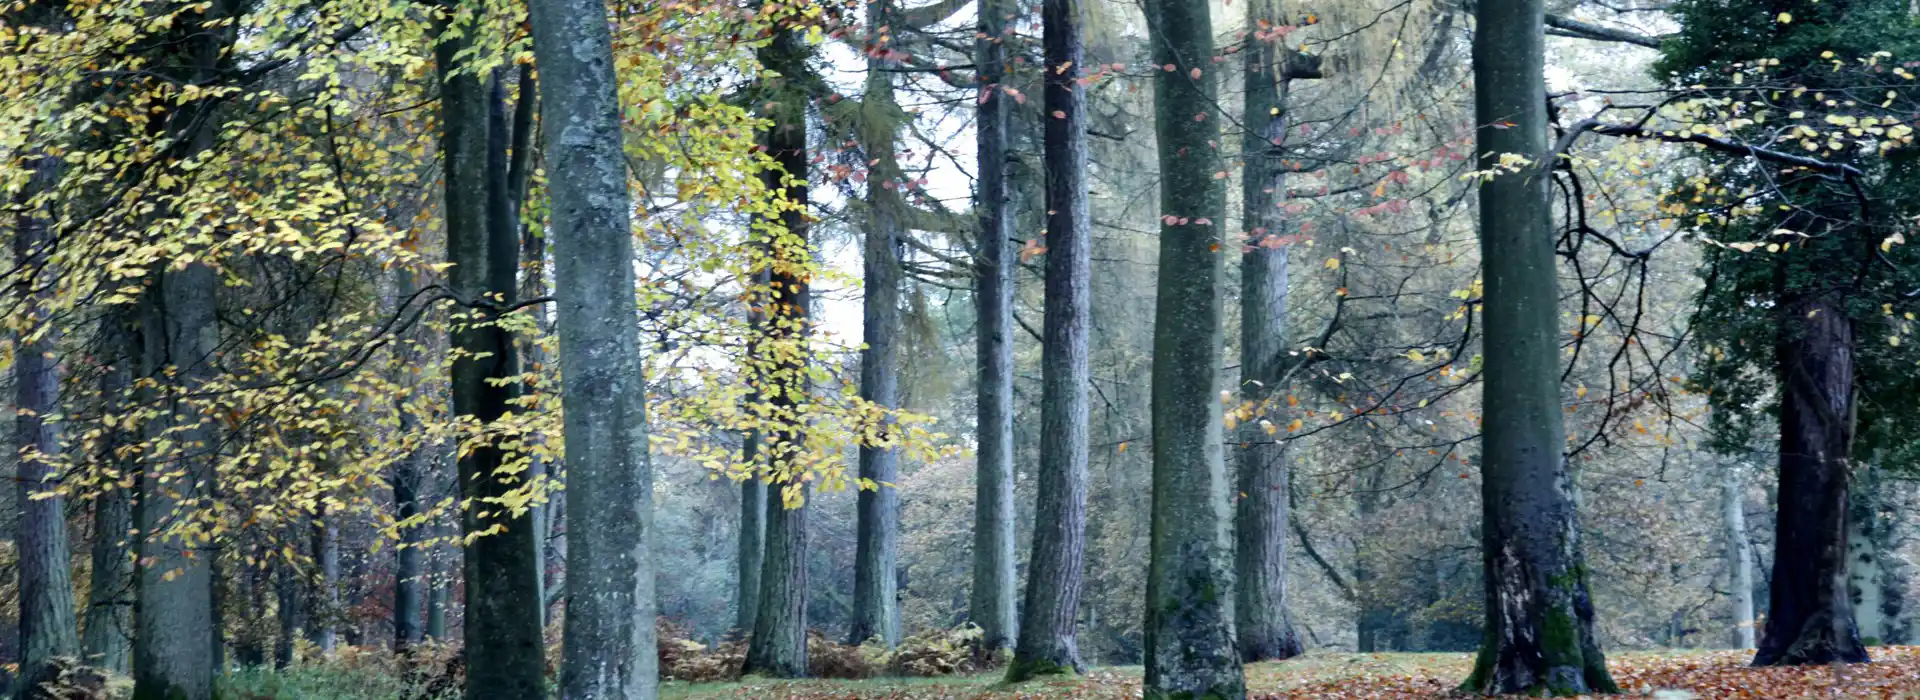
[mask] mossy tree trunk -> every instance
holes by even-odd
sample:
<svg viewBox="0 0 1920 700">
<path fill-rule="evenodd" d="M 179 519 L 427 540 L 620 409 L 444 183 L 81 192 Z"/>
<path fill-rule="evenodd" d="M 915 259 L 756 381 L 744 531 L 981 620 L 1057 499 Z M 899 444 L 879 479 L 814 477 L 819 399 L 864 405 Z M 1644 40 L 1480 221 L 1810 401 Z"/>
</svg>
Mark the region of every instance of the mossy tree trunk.
<svg viewBox="0 0 1920 700">
<path fill-rule="evenodd" d="M 1243 698 L 1246 693 L 1235 633 L 1231 485 L 1224 462 L 1220 364 L 1224 353 L 1222 281 L 1225 259 L 1234 244 L 1225 234 L 1225 183 L 1219 151 L 1218 74 L 1209 4 L 1179 0 L 1151 0 L 1147 6 L 1149 37 L 1156 66 L 1172 66 L 1172 70 L 1155 70 L 1155 101 L 1161 183 L 1161 221 L 1151 387 L 1153 486 L 1150 559 L 1145 621 L 1146 693 L 1147 698 Z"/>
<path fill-rule="evenodd" d="M 1083 671 L 1075 636 L 1083 586 L 1089 469 L 1088 397 L 1091 314 L 1091 225 L 1087 178 L 1089 110 L 1080 77 L 1085 73 L 1080 0 L 1045 0 L 1042 5 L 1044 57 L 1044 155 L 1047 211 L 1045 295 L 1042 340 L 1041 435 L 1033 541 L 1017 645 L 1007 679 L 1017 682 L 1041 675 Z"/>
<path fill-rule="evenodd" d="M 1011 648 L 1016 637 L 1012 408 L 1013 351 L 1012 344 L 1014 276 L 1012 188 L 1007 179 L 1012 110 L 1008 98 L 998 92 L 1007 75 L 1007 41 L 1012 38 L 1010 16 L 1017 10 L 1013 0 L 979 0 L 976 64 L 982 98 L 978 103 L 976 119 L 978 171 L 974 205 L 979 218 L 979 235 L 976 243 L 975 288 L 977 372 L 977 456 L 971 591 L 967 617 L 982 629 L 987 648 Z"/>
<path fill-rule="evenodd" d="M 1551 175 L 1544 75 L 1544 11 L 1540 0 L 1481 0 L 1472 56 L 1476 87 L 1477 163 L 1497 164 L 1504 153 L 1521 156 L 1531 163 L 1482 181 L 1478 191 L 1481 255 L 1485 282 L 1482 499 L 1482 544 L 1485 596 L 1484 642 L 1465 690 L 1480 693 L 1537 693 L 1557 696 L 1616 691 L 1593 633 L 1593 609 L 1580 547 L 1572 480 L 1565 466 L 1560 382 L 1557 272 L 1548 188 Z"/>
</svg>

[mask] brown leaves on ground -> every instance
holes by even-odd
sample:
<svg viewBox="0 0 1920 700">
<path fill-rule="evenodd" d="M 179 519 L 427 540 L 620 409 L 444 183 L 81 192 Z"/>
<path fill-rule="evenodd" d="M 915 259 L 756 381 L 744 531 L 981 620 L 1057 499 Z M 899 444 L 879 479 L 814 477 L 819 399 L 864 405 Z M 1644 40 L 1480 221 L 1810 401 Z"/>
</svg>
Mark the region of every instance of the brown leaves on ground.
<svg viewBox="0 0 1920 700">
<path fill-rule="evenodd" d="M 1778 668 L 1749 668 L 1752 651 L 1621 652 L 1609 655 L 1609 667 L 1626 694 L 1612 697 L 1666 700 L 1794 700 L 1816 698 L 1920 700 L 1920 647 L 1880 647 L 1872 649 L 1874 663 L 1863 665 Z M 993 674 L 934 679 L 881 679 L 857 681 L 757 681 L 704 685 L 670 685 L 663 693 L 664 700 L 719 700 L 723 698 L 781 698 L 792 700 L 1116 700 L 1142 697 L 1139 668 L 1100 669 L 1080 678 L 1040 681 L 1008 688 Z M 1247 670 L 1250 697 L 1265 700 L 1304 698 L 1365 699 L 1466 698 L 1455 690 L 1473 663 L 1471 654 L 1357 654 L 1320 652 L 1285 662 L 1251 665 Z"/>
</svg>

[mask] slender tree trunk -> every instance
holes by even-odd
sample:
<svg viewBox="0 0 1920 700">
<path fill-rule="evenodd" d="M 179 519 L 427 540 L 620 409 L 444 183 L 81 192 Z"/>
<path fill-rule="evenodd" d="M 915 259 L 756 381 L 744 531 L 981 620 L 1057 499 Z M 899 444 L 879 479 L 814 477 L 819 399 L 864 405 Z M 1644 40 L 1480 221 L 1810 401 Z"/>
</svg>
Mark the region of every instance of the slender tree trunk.
<svg viewBox="0 0 1920 700">
<path fill-rule="evenodd" d="M 1779 507 L 1766 626 L 1753 663 L 1757 666 L 1866 662 L 1868 658 L 1855 623 L 1853 606 L 1847 591 L 1848 474 L 1853 435 L 1853 330 L 1840 301 L 1828 292 L 1783 300 L 1777 350 L 1781 376 L 1779 474 Z"/>
<path fill-rule="evenodd" d="M 1231 487 L 1224 461 L 1220 366 L 1224 349 L 1221 284 L 1225 252 L 1234 242 L 1224 235 L 1225 190 L 1218 150 L 1217 80 L 1210 9 L 1206 3 L 1154 0 L 1148 2 L 1149 34 L 1155 64 L 1174 68 L 1155 72 L 1155 100 L 1161 182 L 1161 228 L 1152 371 L 1153 499 L 1146 618 L 1146 698 L 1240 698 L 1246 695 L 1236 639 Z"/>
<path fill-rule="evenodd" d="M 1089 449 L 1088 419 L 1091 224 L 1087 188 L 1087 103 L 1079 78 L 1085 71 L 1080 8 L 1078 0 L 1048 0 L 1042 4 L 1044 59 L 1044 134 L 1047 205 L 1045 304 L 1042 358 L 1041 443 L 1032 547 L 1018 642 L 1008 674 L 1009 681 L 1085 670 L 1075 639 L 1080 599 L 1083 588 Z"/>
<path fill-rule="evenodd" d="M 324 508 L 313 517 L 310 534 L 311 555 L 316 569 L 310 578 L 310 589 L 307 596 L 306 633 L 309 640 L 325 655 L 335 651 L 338 636 L 336 625 L 339 616 L 340 600 L 339 593 L 340 569 L 338 529 Z"/>
<path fill-rule="evenodd" d="M 1480 240 L 1486 290 L 1484 308 L 1485 383 L 1483 387 L 1482 546 L 1486 601 L 1483 645 L 1464 690 L 1481 693 L 1545 693 L 1557 696 L 1616 691 L 1593 633 L 1593 612 L 1580 545 L 1572 480 L 1565 466 L 1560 381 L 1557 273 L 1548 186 L 1551 175 L 1544 81 L 1543 7 L 1540 0 L 1481 0 L 1472 52 L 1476 84 L 1477 162 L 1497 163 L 1501 154 L 1519 154 L 1536 165 L 1485 180 L 1479 187 Z"/>
<path fill-rule="evenodd" d="M 1014 276 L 1012 206 L 1013 190 L 1006 179 L 1012 110 L 999 85 L 1006 79 L 1007 41 L 1013 38 L 1009 16 L 1017 11 L 1013 0 L 980 0 L 976 61 L 982 95 L 976 119 L 978 167 L 975 208 L 979 213 L 980 231 L 977 243 L 974 296 L 977 320 L 977 451 L 976 493 L 969 619 L 983 630 L 983 644 L 991 650 L 1012 647 L 1016 634 L 1013 475 L 1012 398 L 1013 358 L 1012 343 Z"/>
<path fill-rule="evenodd" d="M 802 272 L 811 262 L 808 242 L 809 156 L 807 137 L 807 46 L 799 31 L 790 26 L 777 29 L 770 43 L 761 50 L 760 62 L 777 76 L 769 80 L 772 125 L 765 137 L 768 152 L 781 169 L 765 174 L 769 190 L 782 191 L 791 208 L 783 212 L 777 238 L 767 241 L 772 258 L 767 303 L 773 356 L 783 358 L 770 373 L 772 419 L 784 426 L 768 436 L 769 476 L 765 544 L 759 605 L 744 667 L 745 673 L 794 678 L 807 675 L 807 483 L 802 473 L 805 436 L 799 433 L 801 405 L 809 391 L 806 361 L 810 298 L 808 282 Z"/>
<path fill-rule="evenodd" d="M 19 577 L 18 620 L 20 639 L 20 670 L 22 678 L 35 678 L 49 658 L 76 655 L 80 650 L 75 617 L 65 499 L 56 488 L 55 466 L 62 448 L 55 416 L 62 414 L 58 369 L 54 353 L 57 333 L 41 306 L 51 300 L 49 290 L 57 273 L 47 262 L 54 242 L 34 195 L 51 189 L 57 176 L 56 162 L 46 156 L 33 160 L 31 182 L 19 203 L 34 207 L 17 215 L 14 242 L 15 281 L 14 304 L 25 317 L 24 329 L 16 335 L 13 363 L 18 523 L 15 545 Z M 19 683 L 20 696 L 24 697 L 30 685 Z"/>
<path fill-rule="evenodd" d="M 303 620 L 303 609 L 298 572 L 290 563 L 280 562 L 274 571 L 277 608 L 278 633 L 273 654 L 273 664 L 276 669 L 284 669 L 290 666 L 294 658 L 295 647 Z"/>
<path fill-rule="evenodd" d="M 423 640 L 423 599 L 426 551 L 423 544 L 425 531 L 424 525 L 403 527 L 400 531 L 400 547 L 396 555 L 393 613 L 395 650 L 402 651 Z M 426 448 L 422 447 L 397 465 L 393 486 L 398 519 L 405 520 L 418 517 L 421 512 L 419 492 L 423 481 Z M 418 431 L 417 421 L 402 409 L 401 432 Z"/>
<path fill-rule="evenodd" d="M 1286 135 L 1285 103 L 1288 80 L 1281 37 L 1258 27 L 1286 25 L 1278 0 L 1250 0 L 1247 7 L 1249 36 L 1244 68 L 1243 153 L 1246 163 L 1242 184 L 1243 224 L 1247 238 L 1241 260 L 1241 399 L 1268 419 L 1242 423 L 1242 443 L 1236 507 L 1236 609 L 1239 650 L 1243 661 L 1286 659 L 1303 651 L 1290 619 L 1287 600 L 1287 536 L 1289 472 L 1285 445 L 1277 441 L 1278 425 L 1286 423 L 1281 405 L 1271 400 L 1283 392 L 1289 346 L 1287 323 L 1289 281 L 1288 246 L 1282 243 L 1282 220 L 1276 207 L 1285 189 L 1285 176 L 1275 152 Z"/>
<path fill-rule="evenodd" d="M 508 413 L 515 390 L 501 381 L 518 374 L 517 354 L 510 333 L 490 323 L 497 315 L 494 304 L 511 303 L 516 294 L 518 245 L 512 226 L 491 226 L 489 220 L 510 211 L 505 184 L 505 135 L 492 135 L 505 122 L 502 89 L 492 89 L 470 71 L 457 71 L 458 54 L 471 43 L 461 32 L 472 28 L 456 27 L 444 32 L 435 49 L 441 87 L 447 247 L 452 287 L 470 303 L 452 335 L 452 346 L 462 354 L 454 362 L 451 381 L 454 413 L 490 424 Z M 502 447 L 477 444 L 457 460 L 461 497 L 471 505 L 462 510 L 462 533 L 475 534 L 501 528 L 468 544 L 461 571 L 465 584 L 464 649 L 467 673 L 466 696 L 470 700 L 499 697 L 536 697 L 544 692 L 544 647 L 538 595 L 538 573 L 530 519 L 503 512 L 485 503 L 517 488 L 517 478 L 497 473 L 506 458 Z"/>
<path fill-rule="evenodd" d="M 1890 640 L 1899 637 L 1896 628 L 1901 596 L 1888 594 L 1904 586 L 1894 580 L 1889 551 L 1895 546 L 1889 532 L 1892 521 L 1882 515 L 1882 490 L 1887 488 L 1881 467 L 1876 460 L 1860 465 L 1851 478 L 1848 535 L 1848 592 L 1863 644 L 1870 646 L 1898 643 Z"/>
<path fill-rule="evenodd" d="M 735 594 L 735 615 L 734 632 L 744 637 L 754 629 L 763 563 L 768 488 L 757 472 L 740 484 L 740 515 L 737 557 L 737 582 Z M 749 465 L 758 464 L 760 436 L 757 432 L 750 432 L 743 438 L 742 462 Z"/>
<path fill-rule="evenodd" d="M 1752 550 L 1746 527 L 1744 500 L 1744 485 L 1740 466 L 1736 464 L 1727 466 L 1722 476 L 1722 493 L 1723 523 L 1727 544 L 1726 554 L 1729 571 L 1729 581 L 1733 627 L 1730 642 L 1737 649 L 1755 648 Z"/>
<path fill-rule="evenodd" d="M 565 461 L 570 466 L 566 502 L 580 522 L 570 531 L 561 696 L 586 700 L 604 698 L 651 699 L 658 693 L 652 558 L 652 483 L 638 325 L 632 300 L 636 287 L 628 181 L 608 13 L 601 0 L 535 0 L 531 6 L 535 48 L 543 76 L 541 92 L 553 205 L 552 226 L 565 424 Z"/>
<path fill-rule="evenodd" d="M 132 490 L 118 483 L 111 489 L 95 497 L 93 504 L 93 539 L 90 550 L 91 564 L 88 605 L 81 640 L 82 652 L 88 665 L 125 674 L 130 670 L 134 596 L 133 527 Z M 131 325 L 134 321 L 125 309 L 114 309 L 101 320 L 98 342 L 101 356 L 110 364 L 102 368 L 99 380 L 101 411 L 128 401 L 132 385 L 132 365 L 141 352 Z M 129 437 L 115 429 L 104 436 L 97 462 L 117 470 L 116 482 L 132 475 L 138 466 L 119 452 Z"/>
<path fill-rule="evenodd" d="M 894 117 L 901 113 L 894 98 L 892 45 L 893 0 L 869 0 L 867 7 L 870 39 L 865 99 L 869 114 L 878 113 L 885 124 L 865 124 L 869 142 L 863 144 L 872 166 L 867 183 L 868 216 L 863 257 L 864 317 L 860 391 L 863 399 L 886 411 L 899 408 L 896 339 L 900 324 L 900 248 L 904 234 L 899 219 L 906 205 L 901 196 L 905 183 L 895 157 Z M 867 445 L 859 449 L 859 477 L 876 485 L 858 492 L 854 601 L 849 643 L 860 644 L 877 637 L 887 649 L 895 647 L 899 637 L 897 585 L 898 496 L 893 484 L 898 481 L 898 454 L 894 449 Z M 882 429 L 882 437 L 890 440 L 893 425 L 890 415 Z"/>
</svg>

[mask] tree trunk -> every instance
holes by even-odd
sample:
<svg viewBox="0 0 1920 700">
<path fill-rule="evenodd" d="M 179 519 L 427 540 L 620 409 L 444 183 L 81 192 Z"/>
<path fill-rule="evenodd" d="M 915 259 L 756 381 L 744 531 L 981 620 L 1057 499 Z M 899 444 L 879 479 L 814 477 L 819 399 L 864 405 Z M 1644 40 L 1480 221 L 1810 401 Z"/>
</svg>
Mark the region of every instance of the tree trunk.
<svg viewBox="0 0 1920 700">
<path fill-rule="evenodd" d="M 1853 332 L 1840 301 L 1825 293 L 1783 300 L 1777 349 L 1781 386 L 1778 512 L 1769 603 L 1764 632 L 1753 663 L 1757 666 L 1867 662 L 1868 656 L 1855 625 L 1853 606 L 1847 592 L 1848 470 L 1853 434 Z"/>
<path fill-rule="evenodd" d="M 510 333 L 490 323 L 497 315 L 494 304 L 511 303 L 516 293 L 518 244 L 510 227 L 491 226 L 488 220 L 511 208 L 505 202 L 504 135 L 491 135 L 505 120 L 501 89 L 490 89 L 472 71 L 457 71 L 458 54 L 471 43 L 455 26 L 436 44 L 436 65 L 441 84 L 447 260 L 452 263 L 451 286 L 467 303 L 465 322 L 457 322 L 450 343 L 460 354 L 453 364 L 451 382 L 454 414 L 490 424 L 506 414 L 516 390 L 501 381 L 518 374 L 516 351 Z M 516 477 L 498 473 L 507 455 L 496 445 L 475 445 L 457 460 L 461 497 L 471 506 L 462 510 L 462 532 L 469 535 L 501 529 L 473 540 L 466 549 L 461 572 L 465 583 L 464 649 L 467 673 L 466 697 L 472 700 L 493 697 L 536 697 L 544 692 L 544 655 L 537 570 L 530 520 L 490 507 L 486 501 L 516 489 Z"/>
<path fill-rule="evenodd" d="M 1231 486 L 1224 464 L 1220 366 L 1224 350 L 1221 284 L 1226 247 L 1233 243 L 1224 237 L 1225 190 L 1218 150 L 1217 80 L 1210 9 L 1207 3 L 1155 0 L 1148 3 L 1149 33 L 1155 64 L 1174 68 L 1155 72 L 1155 100 L 1161 182 L 1161 226 L 1152 369 L 1153 502 L 1146 616 L 1146 698 L 1240 698 L 1246 696 L 1235 631 Z"/>
<path fill-rule="evenodd" d="M 1012 418 L 1014 254 L 1011 247 L 1013 230 L 1011 199 L 1014 193 L 1007 180 L 1008 146 L 1012 112 L 1005 94 L 996 94 L 1006 77 L 1006 40 L 1013 38 L 1008 16 L 1018 11 L 1012 0 L 980 0 L 976 62 L 982 96 L 976 118 L 978 168 L 975 205 L 981 227 L 977 243 L 974 298 L 977 318 L 977 444 L 976 493 L 969 619 L 983 630 L 983 645 L 992 650 L 1012 647 L 1016 636 Z"/>
<path fill-rule="evenodd" d="M 128 533 L 134 526 L 131 490 L 116 483 L 114 487 L 94 498 L 89 599 L 81 642 L 82 652 L 88 665 L 125 674 L 130 670 L 130 650 L 134 625 L 132 616 L 135 590 L 133 552 L 134 538 Z M 109 365 L 102 368 L 99 380 L 101 411 L 129 400 L 132 387 L 132 366 L 140 352 L 130 316 L 124 308 L 108 312 L 100 323 L 99 354 Z M 97 461 L 119 471 L 117 481 L 134 473 L 138 466 L 118 452 L 130 437 L 116 429 L 105 434 Z"/>
<path fill-rule="evenodd" d="M 1044 56 L 1044 133 L 1047 211 L 1045 297 L 1042 355 L 1041 440 L 1032 549 L 1018 640 L 1008 674 L 1009 681 L 1084 670 L 1075 637 L 1083 579 L 1089 459 L 1088 424 L 1091 223 L 1087 189 L 1087 102 L 1079 80 L 1085 69 L 1079 1 L 1047 0 L 1042 5 Z"/>
<path fill-rule="evenodd" d="M 767 485 L 756 472 L 740 484 L 740 528 L 738 542 L 734 632 L 743 636 L 750 634 L 754 628 L 762 572 L 765 541 L 765 518 L 767 514 Z M 743 439 L 742 462 L 750 465 L 757 464 L 760 438 L 758 432 L 749 432 Z"/>
<path fill-rule="evenodd" d="M 20 658 L 21 677 L 32 678 L 40 673 L 40 666 L 55 656 L 75 656 L 80 650 L 75 617 L 65 499 L 56 488 L 55 465 L 62 448 L 55 416 L 61 415 L 58 368 L 54 353 L 57 334 L 41 305 L 50 302 L 51 279 L 57 275 L 47 262 L 54 242 L 38 204 L 31 201 L 37 193 L 51 190 L 57 177 L 56 162 L 44 155 L 31 161 L 31 181 L 17 203 L 35 207 L 17 214 L 14 241 L 15 280 L 14 305 L 25 318 L 23 330 L 16 334 L 13 362 L 18 523 L 14 550 L 18 558 Z M 22 698 L 29 684 L 19 683 Z"/>
<path fill-rule="evenodd" d="M 306 615 L 306 635 L 322 654 L 329 654 L 336 648 L 338 635 L 336 625 L 339 617 L 340 599 L 339 594 L 340 568 L 338 531 L 322 505 L 322 510 L 314 516 L 310 532 L 312 557 L 316 568 L 309 580 Z"/>
<path fill-rule="evenodd" d="M 1563 695 L 1616 691 L 1593 633 L 1593 612 L 1580 545 L 1572 480 L 1565 466 L 1560 381 L 1557 273 L 1548 189 L 1551 176 L 1544 76 L 1543 6 L 1539 0 L 1481 0 L 1473 46 L 1478 162 L 1497 163 L 1501 153 L 1522 155 L 1535 165 L 1501 173 L 1478 186 L 1481 254 L 1485 282 L 1482 501 L 1482 544 L 1486 614 L 1481 651 L 1464 689 L 1476 693 L 1540 693 Z"/>
<path fill-rule="evenodd" d="M 1722 478 L 1723 525 L 1727 542 L 1726 554 L 1729 572 L 1730 601 L 1733 626 L 1730 642 L 1737 649 L 1755 648 L 1753 566 L 1750 541 L 1746 530 L 1744 484 L 1740 467 L 1736 464 L 1725 468 Z"/>
<path fill-rule="evenodd" d="M 543 76 L 541 93 L 552 199 L 552 228 L 565 428 L 564 456 L 568 466 L 567 509 L 581 520 L 569 533 L 561 696 L 580 699 L 656 697 L 658 684 L 652 560 L 652 483 L 638 325 L 633 302 L 636 286 L 628 181 L 608 15 L 602 0 L 535 0 L 531 6 L 535 50 Z"/>
<path fill-rule="evenodd" d="M 1290 619 L 1287 600 L 1287 537 L 1289 471 L 1285 445 L 1274 439 L 1286 415 L 1272 399 L 1284 391 L 1289 344 L 1288 331 L 1289 247 L 1280 243 L 1282 221 L 1277 208 L 1285 189 L 1284 171 L 1274 154 L 1286 137 L 1285 101 L 1288 81 L 1280 38 L 1257 28 L 1287 24 L 1276 0 L 1250 0 L 1247 9 L 1249 35 L 1244 67 L 1243 154 L 1246 164 L 1242 184 L 1246 246 L 1241 258 L 1241 399 L 1267 419 L 1242 423 L 1242 445 L 1236 504 L 1236 609 L 1239 650 L 1243 662 L 1286 659 L 1303 651 Z"/>
<path fill-rule="evenodd" d="M 276 669 L 286 669 L 292 664 L 300 626 L 304 623 L 298 572 L 291 563 L 281 562 L 274 569 L 277 609 L 277 619 L 279 630 L 273 654 L 273 664 Z"/>
<path fill-rule="evenodd" d="M 771 253 L 765 302 L 768 308 L 770 356 L 782 358 L 765 378 L 772 420 L 781 427 L 768 436 L 768 481 L 765 544 L 758 606 L 743 672 L 789 678 L 804 677 L 808 672 L 807 641 L 807 482 L 802 474 L 805 443 L 799 412 L 809 391 L 806 362 L 810 296 L 807 278 L 801 273 L 811 264 L 808 240 L 809 154 L 807 139 L 807 43 L 791 25 L 776 29 L 770 43 L 760 50 L 760 63 L 776 75 L 769 80 L 772 125 L 764 137 L 768 153 L 781 168 L 764 174 L 769 191 L 782 191 L 790 208 L 782 212 L 777 234 L 766 242 Z"/>
<path fill-rule="evenodd" d="M 425 578 L 425 525 L 403 527 L 400 531 L 400 545 L 396 555 L 393 613 L 395 650 L 402 651 L 423 640 L 422 624 Z M 417 518 L 422 511 L 419 496 L 426 469 L 426 450 L 423 446 L 397 464 L 393 487 L 398 520 Z M 400 425 L 402 434 L 418 431 L 417 420 L 403 410 Z"/>
<path fill-rule="evenodd" d="M 866 111 L 886 123 L 863 125 L 865 155 L 873 163 L 867 182 L 868 216 L 863 259 L 864 315 L 860 394 L 862 398 L 883 410 L 894 411 L 899 405 L 896 337 L 899 331 L 901 279 L 900 250 L 903 234 L 899 220 L 906 204 L 900 195 L 906 184 L 895 157 L 895 116 L 902 114 L 893 96 L 892 75 L 898 61 L 892 60 L 893 0 L 870 0 L 867 7 L 870 36 L 867 52 Z M 899 642 L 897 587 L 898 498 L 894 485 L 898 480 L 898 454 L 894 449 L 866 445 L 859 449 L 859 477 L 875 485 L 858 492 L 854 603 L 848 643 L 858 645 L 877 637 L 889 650 Z M 890 438 L 893 425 L 890 415 L 881 430 L 882 439 Z"/>
</svg>

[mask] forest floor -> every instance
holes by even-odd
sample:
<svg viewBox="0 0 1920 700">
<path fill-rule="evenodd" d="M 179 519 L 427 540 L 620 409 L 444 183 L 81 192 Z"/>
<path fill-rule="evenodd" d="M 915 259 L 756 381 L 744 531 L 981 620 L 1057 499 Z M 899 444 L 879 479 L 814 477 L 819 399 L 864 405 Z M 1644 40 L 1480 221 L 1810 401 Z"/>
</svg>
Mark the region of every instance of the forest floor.
<svg viewBox="0 0 1920 700">
<path fill-rule="evenodd" d="M 1607 656 L 1616 682 L 1632 697 L 1681 698 L 1796 699 L 1803 698 L 1920 699 L 1920 647 L 1873 648 L 1874 664 L 1852 666 L 1756 669 L 1748 667 L 1751 651 L 1681 651 L 1619 652 Z M 1141 677 L 1139 667 L 1099 668 L 1079 678 L 1003 686 L 996 675 L 934 679 L 888 679 L 857 681 L 756 681 L 704 684 L 668 683 L 661 700 L 718 700 L 738 698 L 782 698 L 792 700 L 1099 700 L 1141 697 Z M 1364 654 L 1316 652 L 1294 660 L 1248 666 L 1249 694 L 1255 698 L 1434 698 L 1451 696 L 1472 667 L 1471 654 Z"/>
</svg>

